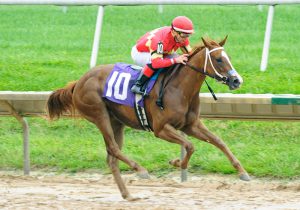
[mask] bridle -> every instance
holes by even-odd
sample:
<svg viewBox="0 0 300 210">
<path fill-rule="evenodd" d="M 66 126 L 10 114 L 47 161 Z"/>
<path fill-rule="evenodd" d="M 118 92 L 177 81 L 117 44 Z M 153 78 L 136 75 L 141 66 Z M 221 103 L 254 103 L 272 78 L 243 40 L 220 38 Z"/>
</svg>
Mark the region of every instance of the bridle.
<svg viewBox="0 0 300 210">
<path fill-rule="evenodd" d="M 206 46 L 205 49 L 205 58 L 204 67 L 203 69 L 196 67 L 188 63 L 187 61 L 186 66 L 187 66 L 194 70 L 212 78 L 216 79 L 216 80 L 221 82 L 226 83 L 228 79 L 227 77 L 222 75 L 217 71 L 212 62 L 211 55 L 211 53 L 218 50 L 222 50 L 222 52 L 224 48 L 222 47 L 218 47 L 211 50 L 209 50 Z M 215 75 L 213 75 L 209 74 L 206 70 L 207 68 L 208 60 L 210 64 L 215 73 Z"/>
<path fill-rule="evenodd" d="M 209 49 L 207 48 L 205 48 L 205 62 L 203 70 L 192 65 L 187 62 L 185 65 L 196 71 L 222 82 L 225 83 L 228 81 L 227 77 L 223 76 L 217 72 L 212 62 L 210 53 L 215 51 L 218 50 L 222 50 L 225 48 L 221 47 L 217 47 L 209 51 Z M 182 66 L 182 64 L 178 64 L 177 66 L 176 64 L 170 75 L 169 79 L 165 82 L 165 76 L 163 77 L 161 86 L 160 86 L 158 99 L 156 100 L 156 104 L 163 110 L 164 108 L 162 100 L 163 96 L 163 91 L 164 89 L 171 79 L 173 75 L 180 66 Z M 206 70 L 208 61 L 208 59 L 213 69 L 216 74 L 214 75 L 210 75 Z M 215 101 L 217 98 L 212 89 L 209 85 L 205 79 L 205 82 Z M 189 56 L 191 57 L 197 54 L 199 51 L 195 53 Z"/>
<path fill-rule="evenodd" d="M 185 65 L 194 70 L 202 74 L 210 77 L 225 84 L 229 82 L 229 78 L 220 74 L 216 69 L 212 62 L 211 55 L 211 53 L 218 50 L 222 50 L 223 53 L 224 48 L 222 47 L 218 47 L 211 50 L 209 50 L 206 46 L 205 48 L 205 60 L 204 67 L 203 69 L 196 67 L 192 65 L 188 61 Z M 171 74 L 167 82 L 164 81 L 165 77 L 163 78 L 161 87 L 160 88 L 159 92 L 159 96 L 156 102 L 157 105 L 162 109 L 164 109 L 162 101 L 163 95 L 163 90 L 166 85 L 167 85 L 174 73 L 183 64 L 179 64 L 175 66 L 175 69 L 173 69 Z M 211 66 L 215 73 L 215 75 L 212 75 L 207 72 L 207 66 L 209 60 Z M 217 98 L 212 89 L 209 85 L 205 79 L 205 82 L 215 101 Z M 196 50 L 188 57 L 192 57 L 199 53 L 203 48 L 202 49 Z M 227 73 L 232 74 L 236 73 L 236 71 L 232 69 Z"/>
</svg>

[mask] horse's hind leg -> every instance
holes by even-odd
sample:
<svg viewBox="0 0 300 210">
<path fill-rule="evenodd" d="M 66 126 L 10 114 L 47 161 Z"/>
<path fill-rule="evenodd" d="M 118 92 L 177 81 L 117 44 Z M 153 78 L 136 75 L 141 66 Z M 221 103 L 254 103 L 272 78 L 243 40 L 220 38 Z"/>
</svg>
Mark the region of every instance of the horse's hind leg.
<svg viewBox="0 0 300 210">
<path fill-rule="evenodd" d="M 191 126 L 187 127 L 181 131 L 185 132 L 188 135 L 192 136 L 200 140 L 202 140 L 214 145 L 222 151 L 227 157 L 230 161 L 234 168 L 238 169 L 240 179 L 245 181 L 249 181 L 250 179 L 249 175 L 248 174 L 239 161 L 234 155 L 223 141 L 218 137 L 208 130 L 204 124 L 200 121 L 200 120 L 196 122 Z"/>
</svg>

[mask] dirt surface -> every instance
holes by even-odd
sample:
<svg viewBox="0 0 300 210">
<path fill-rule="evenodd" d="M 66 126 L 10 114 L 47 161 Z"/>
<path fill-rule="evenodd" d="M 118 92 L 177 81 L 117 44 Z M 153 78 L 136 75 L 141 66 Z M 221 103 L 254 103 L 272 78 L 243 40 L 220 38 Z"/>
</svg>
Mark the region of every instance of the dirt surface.
<svg viewBox="0 0 300 210">
<path fill-rule="evenodd" d="M 239 180 L 234 176 L 224 176 L 212 175 L 194 176 L 190 174 L 186 183 L 180 183 L 180 174 L 171 174 L 162 178 L 151 177 L 151 180 L 143 180 L 139 179 L 133 174 L 122 175 L 132 196 L 140 198 L 136 201 L 130 202 L 122 199 L 115 183 L 111 175 L 103 175 L 95 173 L 82 173 L 73 175 L 61 174 L 60 175 L 40 172 L 34 172 L 29 176 L 24 176 L 17 172 L 5 172 L 0 172 L 0 209 L 102 209 L 128 209 L 133 210 L 140 209 L 144 210 L 149 209 L 176 209 L 180 210 L 185 209 L 191 210 L 192 209 L 243 209 L 247 210 L 252 209 L 300 209 L 300 180 L 289 181 L 279 180 L 258 179 L 254 178 L 249 182 L 244 182 Z"/>
</svg>

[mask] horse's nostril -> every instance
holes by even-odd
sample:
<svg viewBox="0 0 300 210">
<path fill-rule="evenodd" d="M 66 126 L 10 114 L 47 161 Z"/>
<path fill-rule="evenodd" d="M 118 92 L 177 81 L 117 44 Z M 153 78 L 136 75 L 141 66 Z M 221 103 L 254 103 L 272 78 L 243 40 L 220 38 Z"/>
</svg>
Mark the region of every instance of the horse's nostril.
<svg viewBox="0 0 300 210">
<path fill-rule="evenodd" d="M 240 81 L 237 79 L 234 79 L 233 83 L 236 87 L 237 86 L 240 84 Z"/>
</svg>

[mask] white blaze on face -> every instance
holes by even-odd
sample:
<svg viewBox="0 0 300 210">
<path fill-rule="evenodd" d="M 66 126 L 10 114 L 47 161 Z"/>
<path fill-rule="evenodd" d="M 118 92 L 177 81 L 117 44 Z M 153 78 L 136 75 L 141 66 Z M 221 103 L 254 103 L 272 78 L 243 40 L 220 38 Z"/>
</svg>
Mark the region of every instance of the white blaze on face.
<svg viewBox="0 0 300 210">
<path fill-rule="evenodd" d="M 229 64 L 231 68 L 230 72 L 229 70 L 228 73 L 230 76 L 236 76 L 242 85 L 243 81 L 242 77 L 237 73 L 238 72 L 234 69 L 233 65 L 232 65 L 230 60 L 226 52 L 223 50 L 221 54 L 223 58 L 225 58 Z"/>
</svg>

